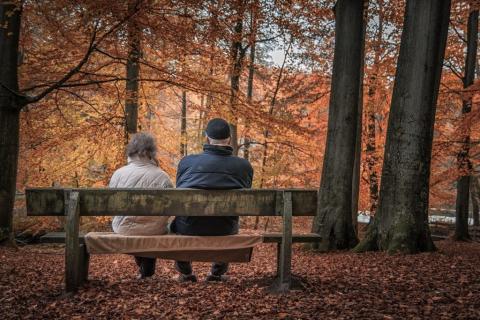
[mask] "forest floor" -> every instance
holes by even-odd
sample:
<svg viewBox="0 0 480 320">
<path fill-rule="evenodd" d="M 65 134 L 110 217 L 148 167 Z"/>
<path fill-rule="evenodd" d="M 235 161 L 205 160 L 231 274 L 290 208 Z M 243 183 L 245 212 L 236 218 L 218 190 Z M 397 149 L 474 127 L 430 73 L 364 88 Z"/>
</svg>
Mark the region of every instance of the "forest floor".
<svg viewBox="0 0 480 320">
<path fill-rule="evenodd" d="M 132 258 L 126 255 L 96 255 L 91 258 L 90 282 L 74 296 L 63 295 L 63 247 L 59 245 L 26 245 L 18 250 L 0 247 L 0 319 L 7 319 L 94 319 L 237 319 L 401 319 L 408 318 L 453 319 L 480 319 L 480 243 L 455 243 L 447 240 L 436 243 L 439 250 L 434 253 L 426 253 L 407 256 L 378 253 L 355 254 L 347 252 L 321 254 L 305 250 L 300 246 L 294 246 L 293 272 L 303 278 L 304 289 L 284 295 L 267 294 L 265 289 L 274 274 L 275 266 L 275 249 L 273 245 L 262 245 L 257 248 L 250 264 L 233 264 L 229 273 L 231 277 L 227 283 L 205 283 L 203 280 L 210 266 L 204 263 L 193 264 L 199 278 L 199 283 L 178 283 L 171 261 L 158 261 L 156 275 L 150 280 L 136 280 L 136 267 Z"/>
</svg>

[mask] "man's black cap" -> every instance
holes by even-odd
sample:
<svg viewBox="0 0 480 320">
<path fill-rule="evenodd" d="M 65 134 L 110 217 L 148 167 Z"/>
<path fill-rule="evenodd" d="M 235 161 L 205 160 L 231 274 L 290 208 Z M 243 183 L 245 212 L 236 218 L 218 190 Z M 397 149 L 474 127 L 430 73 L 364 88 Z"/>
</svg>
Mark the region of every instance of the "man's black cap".
<svg viewBox="0 0 480 320">
<path fill-rule="evenodd" d="M 228 122 L 223 119 L 219 118 L 214 118 L 209 121 L 206 128 L 206 132 L 207 136 L 213 139 L 219 140 L 223 140 L 229 138 L 230 136 L 230 127 L 228 123 Z"/>
</svg>

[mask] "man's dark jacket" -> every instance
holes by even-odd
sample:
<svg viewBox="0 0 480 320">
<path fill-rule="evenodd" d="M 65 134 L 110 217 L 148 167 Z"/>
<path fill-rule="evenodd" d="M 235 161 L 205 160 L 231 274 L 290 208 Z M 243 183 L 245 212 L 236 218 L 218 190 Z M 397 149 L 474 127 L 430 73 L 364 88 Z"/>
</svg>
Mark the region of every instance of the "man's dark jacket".
<svg viewBox="0 0 480 320">
<path fill-rule="evenodd" d="M 177 188 L 211 189 L 224 190 L 232 189 L 251 188 L 253 177 L 253 171 L 252 167 L 248 161 L 242 158 L 232 155 L 233 148 L 226 146 L 219 146 L 206 144 L 203 149 L 203 153 L 194 155 L 190 155 L 182 159 L 178 166 L 176 184 Z M 235 234 L 238 233 L 238 217 L 176 217 L 171 226 L 171 231 L 179 234 L 190 235 L 215 236 Z"/>
</svg>

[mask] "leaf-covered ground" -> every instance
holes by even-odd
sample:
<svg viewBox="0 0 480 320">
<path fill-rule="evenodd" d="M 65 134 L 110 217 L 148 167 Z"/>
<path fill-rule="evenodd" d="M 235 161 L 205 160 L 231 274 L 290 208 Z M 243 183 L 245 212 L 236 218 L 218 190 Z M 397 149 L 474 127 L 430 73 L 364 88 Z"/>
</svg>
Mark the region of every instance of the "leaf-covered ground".
<svg viewBox="0 0 480 320">
<path fill-rule="evenodd" d="M 156 277 L 148 280 L 135 280 L 136 268 L 131 257 L 123 255 L 93 256 L 91 262 L 90 283 L 75 296 L 66 296 L 62 293 L 63 285 L 63 247 L 50 245 L 36 245 L 21 247 L 19 251 L 0 247 L 0 319 L 43 319 L 47 318 L 84 319 L 163 319 L 177 318 L 194 319 L 347 319 L 351 318 L 386 319 L 420 318 L 441 319 L 480 319 L 480 245 L 476 243 L 455 243 L 448 241 L 437 242 L 439 252 L 405 256 L 389 256 L 383 253 L 356 254 L 343 252 L 339 253 L 319 254 L 294 247 L 293 273 L 302 276 L 305 288 L 285 295 L 273 295 L 265 292 L 265 287 L 270 281 L 275 269 L 275 249 L 273 245 L 262 245 L 254 253 L 254 258 L 250 264 L 234 264 L 231 269 L 231 279 L 226 283 L 208 284 L 202 281 L 208 270 L 208 264 L 200 263 L 193 265 L 199 276 L 200 282 L 193 284 L 178 283 L 170 261 L 158 261 Z"/>
</svg>

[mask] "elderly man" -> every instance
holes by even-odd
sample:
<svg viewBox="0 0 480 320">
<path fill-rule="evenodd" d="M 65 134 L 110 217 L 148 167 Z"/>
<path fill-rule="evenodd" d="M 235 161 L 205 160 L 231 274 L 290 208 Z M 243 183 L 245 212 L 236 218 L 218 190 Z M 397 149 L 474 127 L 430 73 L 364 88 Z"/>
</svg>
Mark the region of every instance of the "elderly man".
<svg viewBox="0 0 480 320">
<path fill-rule="evenodd" d="M 249 162 L 242 158 L 232 155 L 233 150 L 230 144 L 230 126 L 224 119 L 216 118 L 207 123 L 206 134 L 208 143 L 203 146 L 204 153 L 187 156 L 181 160 L 178 166 L 176 184 L 177 188 L 218 189 L 233 189 L 250 188 L 252 184 L 253 170 Z M 178 234 L 189 235 L 214 236 L 238 234 L 238 217 L 195 217 L 176 217 L 171 226 L 171 231 Z M 177 261 L 175 265 L 176 270 L 180 273 L 179 280 L 196 282 L 196 277 L 192 271 L 191 262 Z M 228 269 L 228 264 L 223 262 L 214 262 L 212 266 L 211 271 L 207 277 L 206 281 L 221 281 L 226 279 L 224 275 Z"/>
</svg>

